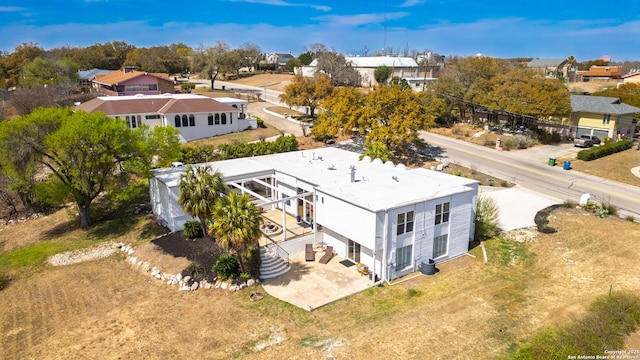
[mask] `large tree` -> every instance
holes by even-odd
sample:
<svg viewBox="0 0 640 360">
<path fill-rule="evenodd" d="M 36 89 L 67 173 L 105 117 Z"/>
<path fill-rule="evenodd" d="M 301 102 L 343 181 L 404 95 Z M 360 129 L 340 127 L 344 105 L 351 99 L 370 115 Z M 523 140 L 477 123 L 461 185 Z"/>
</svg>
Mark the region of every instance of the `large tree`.
<svg viewBox="0 0 640 360">
<path fill-rule="evenodd" d="M 22 69 L 22 75 L 19 84 L 26 87 L 59 85 L 64 86 L 74 86 L 77 84 L 78 76 L 77 72 L 78 68 L 75 64 L 68 60 L 48 60 L 38 57 L 32 61 L 24 65 Z"/>
<path fill-rule="evenodd" d="M 247 194 L 240 194 L 236 192 L 232 192 L 226 197 L 222 197 L 216 204 L 213 211 L 214 222 L 211 228 L 211 235 L 215 237 L 218 243 L 230 252 L 237 255 L 242 272 L 248 272 L 244 259 L 249 248 L 257 246 L 261 233 L 260 226 L 263 221 L 261 214 L 261 209 L 256 206 Z"/>
<path fill-rule="evenodd" d="M 494 77 L 488 81 L 483 92 L 476 96 L 475 101 L 492 111 L 501 110 L 511 113 L 514 120 L 516 116 L 528 115 L 544 119 L 559 115 L 567 115 L 571 112 L 569 92 L 560 80 L 540 78 L 536 76 L 531 72 L 525 69 L 517 69 Z"/>
<path fill-rule="evenodd" d="M 296 75 L 290 84 L 285 88 L 285 92 L 279 96 L 279 99 L 290 106 L 304 106 L 309 107 L 311 117 L 315 115 L 315 110 L 319 105 L 321 101 L 330 95 L 333 89 L 331 82 L 328 77 L 324 75 L 320 75 L 314 78 L 303 77 L 302 75 Z"/>
<path fill-rule="evenodd" d="M 385 85 L 391 76 L 393 71 L 393 69 L 392 68 L 385 65 L 381 65 L 381 66 L 376 67 L 374 71 L 374 78 L 379 85 Z"/>
<path fill-rule="evenodd" d="M 100 113 L 91 114 L 80 111 L 73 112 L 70 108 L 40 108 L 30 114 L 0 124 L 0 164 L 17 178 L 28 179 L 37 171 L 47 171 L 59 179 L 78 206 L 81 228 L 88 228 L 92 223 L 90 209 L 93 200 L 102 193 L 111 189 L 127 186 L 130 174 L 138 174 L 148 176 L 153 156 L 163 160 L 166 154 L 153 152 L 162 149 L 150 139 L 162 139 L 166 136 L 149 136 L 150 133 L 166 132 L 176 137 L 176 130 L 169 127 L 156 127 L 151 131 L 144 126 L 134 130 L 128 128 L 123 120 L 110 118 Z M 168 152 L 175 155 L 176 150 Z"/>
<path fill-rule="evenodd" d="M 204 233 L 207 234 L 207 223 L 211 220 L 215 204 L 220 199 L 222 195 L 226 194 L 228 189 L 220 173 L 213 171 L 210 166 L 201 166 L 196 168 L 189 166 L 181 177 L 179 187 L 179 193 L 178 202 L 185 211 L 191 215 L 199 219 L 201 225 Z"/>
<path fill-rule="evenodd" d="M 430 92 L 422 93 L 416 93 L 409 89 L 403 89 L 398 85 L 380 87 L 367 95 L 362 95 L 354 89 L 339 89 L 323 102 L 323 110 L 320 114 L 316 125 L 312 130 L 315 137 L 336 136 L 341 131 L 346 134 L 351 134 L 354 129 L 366 137 L 365 145 L 369 145 L 378 142 L 382 144 L 390 151 L 394 153 L 404 153 L 409 145 L 419 141 L 419 131 L 431 126 L 444 107 L 443 101 Z"/>
<path fill-rule="evenodd" d="M 350 62 L 347 62 L 345 56 L 334 51 L 318 51 L 316 54 L 317 65 L 316 70 L 317 74 L 327 74 L 331 80 L 331 84 L 335 86 L 359 86 L 361 83 L 361 77 L 359 72 L 352 66 Z"/>
</svg>

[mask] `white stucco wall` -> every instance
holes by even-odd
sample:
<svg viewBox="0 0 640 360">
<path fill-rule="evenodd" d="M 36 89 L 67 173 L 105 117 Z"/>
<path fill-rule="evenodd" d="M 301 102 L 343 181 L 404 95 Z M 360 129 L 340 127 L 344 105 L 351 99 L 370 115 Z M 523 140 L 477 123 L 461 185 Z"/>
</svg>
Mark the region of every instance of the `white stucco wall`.
<svg viewBox="0 0 640 360">
<path fill-rule="evenodd" d="M 335 198 L 318 190 L 316 205 L 316 217 L 317 223 L 334 231 L 371 249 L 375 248 L 376 214 L 372 212 L 350 204 L 340 199 Z"/>
</svg>

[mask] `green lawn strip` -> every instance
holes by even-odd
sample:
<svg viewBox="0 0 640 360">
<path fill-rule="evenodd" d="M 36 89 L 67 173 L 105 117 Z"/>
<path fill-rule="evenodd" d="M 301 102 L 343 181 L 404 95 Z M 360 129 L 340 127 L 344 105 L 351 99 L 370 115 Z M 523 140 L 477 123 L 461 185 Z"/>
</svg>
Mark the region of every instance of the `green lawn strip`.
<svg viewBox="0 0 640 360">
<path fill-rule="evenodd" d="M 93 246 L 101 242 L 94 240 L 82 240 L 82 241 L 66 239 L 55 239 L 26 246 L 7 253 L 0 254 L 0 272 L 9 272 L 18 270 L 22 268 L 33 266 L 39 266 L 43 265 L 48 257 L 63 252 L 76 250 Z"/>
</svg>

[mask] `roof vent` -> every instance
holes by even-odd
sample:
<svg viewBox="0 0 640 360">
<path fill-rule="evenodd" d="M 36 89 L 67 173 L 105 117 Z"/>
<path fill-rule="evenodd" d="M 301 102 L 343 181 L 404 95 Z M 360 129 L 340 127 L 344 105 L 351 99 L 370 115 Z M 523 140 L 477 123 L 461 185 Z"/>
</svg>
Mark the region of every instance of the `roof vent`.
<svg viewBox="0 0 640 360">
<path fill-rule="evenodd" d="M 328 170 L 336 170 L 336 169 L 335 165 L 331 164 L 328 168 Z"/>
<path fill-rule="evenodd" d="M 397 176 L 392 176 L 392 179 L 397 182 L 399 181 Z"/>
</svg>

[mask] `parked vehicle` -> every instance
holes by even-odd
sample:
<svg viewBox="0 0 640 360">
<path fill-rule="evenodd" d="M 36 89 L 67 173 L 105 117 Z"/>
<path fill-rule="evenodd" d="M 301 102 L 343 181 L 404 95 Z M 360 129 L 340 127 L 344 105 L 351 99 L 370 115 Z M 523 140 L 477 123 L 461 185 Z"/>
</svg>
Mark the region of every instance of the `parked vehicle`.
<svg viewBox="0 0 640 360">
<path fill-rule="evenodd" d="M 581 136 L 575 139 L 574 142 L 574 146 L 577 147 L 587 147 L 585 148 L 591 147 L 595 145 L 600 145 L 601 141 L 597 136 L 591 135 L 581 135 Z"/>
</svg>

